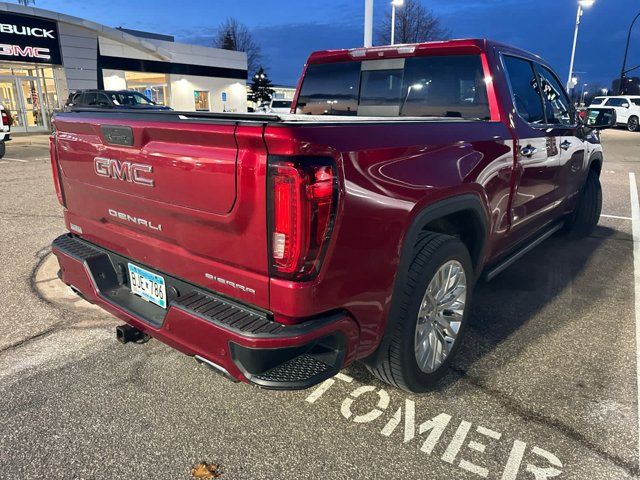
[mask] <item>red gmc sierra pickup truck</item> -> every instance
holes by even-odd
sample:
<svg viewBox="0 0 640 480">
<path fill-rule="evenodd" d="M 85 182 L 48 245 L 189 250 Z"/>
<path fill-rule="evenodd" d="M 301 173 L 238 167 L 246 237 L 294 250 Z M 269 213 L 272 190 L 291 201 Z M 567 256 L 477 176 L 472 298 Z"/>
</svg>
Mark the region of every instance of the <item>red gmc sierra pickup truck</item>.
<svg viewBox="0 0 640 480">
<path fill-rule="evenodd" d="M 378 378 L 414 393 L 430 388 L 446 370 L 462 340 L 475 281 L 490 279 L 561 227 L 570 239 L 590 233 L 599 220 L 602 198 L 599 177 L 603 162 L 598 130 L 616 122 L 610 109 L 591 110 L 584 123 L 578 119 L 557 76 L 541 58 L 521 50 L 484 40 L 459 40 L 421 44 L 319 52 L 309 57 L 290 114 L 271 115 L 83 110 L 56 115 L 50 153 L 56 190 L 69 232 L 53 241 L 62 280 L 77 293 L 127 322 L 116 330 L 120 341 L 144 341 L 151 335 L 233 379 L 273 389 L 304 389 L 329 377 L 358 359 Z"/>
</svg>

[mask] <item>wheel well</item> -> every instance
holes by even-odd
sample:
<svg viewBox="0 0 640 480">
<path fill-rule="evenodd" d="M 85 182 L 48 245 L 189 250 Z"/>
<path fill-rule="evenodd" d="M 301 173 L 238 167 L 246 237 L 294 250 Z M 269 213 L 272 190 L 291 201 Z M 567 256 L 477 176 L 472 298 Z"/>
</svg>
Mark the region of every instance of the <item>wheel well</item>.
<svg viewBox="0 0 640 480">
<path fill-rule="evenodd" d="M 462 210 L 436 219 L 431 221 L 422 228 L 422 231 L 426 231 L 445 234 L 457 237 L 465 244 L 471 256 L 473 262 L 474 270 L 476 270 L 481 256 L 485 240 L 484 233 L 481 222 L 475 212 L 471 210 Z"/>
</svg>

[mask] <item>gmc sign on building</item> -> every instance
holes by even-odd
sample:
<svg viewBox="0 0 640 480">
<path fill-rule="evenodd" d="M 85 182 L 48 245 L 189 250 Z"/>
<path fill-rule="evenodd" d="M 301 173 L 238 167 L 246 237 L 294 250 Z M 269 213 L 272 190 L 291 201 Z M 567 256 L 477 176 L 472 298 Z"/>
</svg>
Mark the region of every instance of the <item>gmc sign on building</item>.
<svg viewBox="0 0 640 480">
<path fill-rule="evenodd" d="M 62 64 L 58 35 L 57 23 L 53 21 L 3 12 L 0 18 L 0 60 L 7 60 L 34 63 Z"/>
</svg>

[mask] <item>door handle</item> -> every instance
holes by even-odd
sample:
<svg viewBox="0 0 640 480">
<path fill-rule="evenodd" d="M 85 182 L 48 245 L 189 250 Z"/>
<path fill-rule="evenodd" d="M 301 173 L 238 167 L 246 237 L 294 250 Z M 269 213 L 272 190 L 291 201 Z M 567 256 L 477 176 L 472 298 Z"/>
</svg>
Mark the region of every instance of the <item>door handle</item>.
<svg viewBox="0 0 640 480">
<path fill-rule="evenodd" d="M 521 155 L 530 158 L 535 154 L 536 154 L 538 150 L 537 148 L 530 145 L 528 145 L 524 147 L 521 147 L 520 151 Z"/>
<path fill-rule="evenodd" d="M 561 148 L 566 151 L 567 150 L 570 148 L 571 148 L 572 144 L 570 141 L 566 140 L 560 144 L 560 146 Z"/>
</svg>

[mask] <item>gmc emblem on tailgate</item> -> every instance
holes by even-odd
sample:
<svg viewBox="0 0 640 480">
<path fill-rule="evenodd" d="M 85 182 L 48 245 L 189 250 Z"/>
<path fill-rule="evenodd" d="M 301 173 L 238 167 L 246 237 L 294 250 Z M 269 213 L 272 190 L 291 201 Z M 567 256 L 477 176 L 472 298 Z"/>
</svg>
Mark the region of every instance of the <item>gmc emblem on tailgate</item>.
<svg viewBox="0 0 640 480">
<path fill-rule="evenodd" d="M 154 180 L 143 175 L 148 174 L 153 172 L 153 167 L 150 165 L 128 162 L 121 162 L 115 159 L 110 159 L 97 156 L 94 160 L 95 173 L 100 176 L 145 186 L 154 187 Z"/>
</svg>

